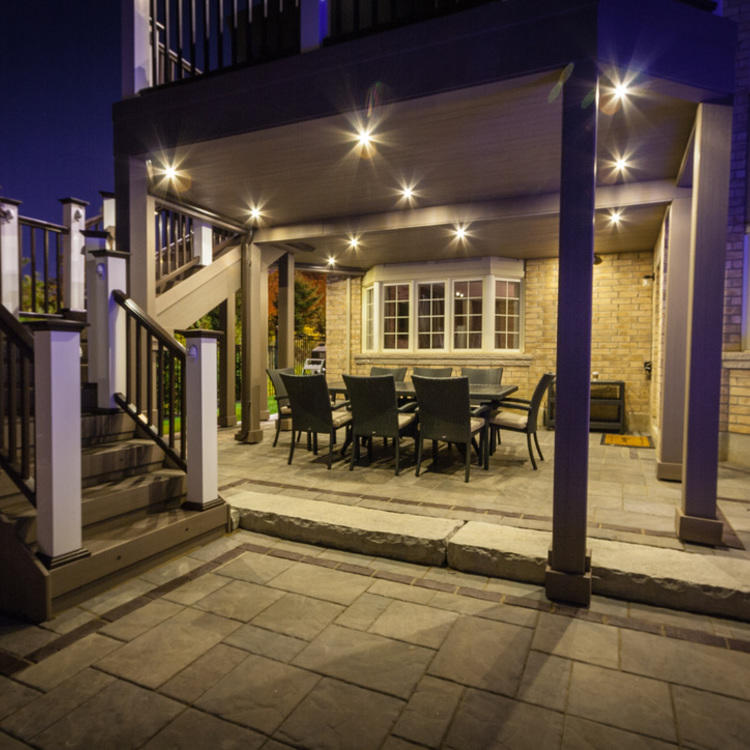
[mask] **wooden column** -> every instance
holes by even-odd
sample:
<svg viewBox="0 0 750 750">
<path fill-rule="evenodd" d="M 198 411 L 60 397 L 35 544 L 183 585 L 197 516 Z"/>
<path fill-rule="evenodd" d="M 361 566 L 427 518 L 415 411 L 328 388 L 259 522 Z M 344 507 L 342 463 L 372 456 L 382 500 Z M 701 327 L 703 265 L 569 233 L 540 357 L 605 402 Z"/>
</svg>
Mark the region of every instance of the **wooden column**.
<svg viewBox="0 0 750 750">
<path fill-rule="evenodd" d="M 269 380 L 265 371 L 269 368 L 268 347 L 268 266 L 264 261 L 263 265 L 260 283 L 260 290 L 261 298 L 260 307 L 261 319 L 259 324 L 263 332 L 263 343 L 261 351 L 262 361 L 261 366 L 263 375 L 261 387 L 261 393 L 260 418 L 263 422 L 269 419 L 268 400 Z"/>
<path fill-rule="evenodd" d="M 235 333 L 236 311 L 236 302 L 234 293 L 231 293 L 220 306 L 220 328 L 225 333 L 219 344 L 219 424 L 223 427 L 233 426 L 237 423 L 235 407 L 236 398 L 235 375 L 235 358 L 236 340 Z"/>
<path fill-rule="evenodd" d="M 578 61 L 563 88 L 560 199 L 558 324 L 557 329 L 557 405 L 555 436 L 552 545 L 545 577 L 547 597 L 585 605 L 589 604 L 591 592 L 590 560 L 586 548 L 587 496 L 589 430 L 594 218 L 598 92 L 597 66 L 594 60 Z"/>
<path fill-rule="evenodd" d="M 295 303 L 294 290 L 295 265 L 294 256 L 288 253 L 281 256 L 278 260 L 278 296 L 277 300 L 278 318 L 278 368 L 294 367 L 294 307 Z"/>
<path fill-rule="evenodd" d="M 721 544 L 723 525 L 716 517 L 716 505 L 723 310 L 724 273 L 730 161 L 732 107 L 705 103 L 698 106 L 694 144 L 692 214 L 690 237 L 687 374 L 685 410 L 685 431 L 682 476 L 682 507 L 677 516 L 678 536 L 684 541 L 711 544 Z"/>
<path fill-rule="evenodd" d="M 88 202 L 72 198 L 65 198 L 60 200 L 63 206 L 63 225 L 69 230 L 63 237 L 63 307 L 69 310 L 82 311 L 86 308 L 85 295 L 85 239 L 83 234 L 86 222 L 86 209 Z"/>
<path fill-rule="evenodd" d="M 17 315 L 20 308 L 20 263 L 18 220 L 20 201 L 0 197 L 0 301 L 12 314 Z"/>
<path fill-rule="evenodd" d="M 123 0 L 121 7 L 122 14 L 121 21 L 121 58 L 122 66 L 121 75 L 122 93 L 123 97 L 128 97 L 138 93 L 142 89 L 153 86 L 150 35 L 150 23 L 149 0 Z"/>
<path fill-rule="evenodd" d="M 682 467 L 686 371 L 687 330 L 691 215 L 691 198 L 682 198 L 673 201 L 670 211 L 667 254 L 666 259 L 666 292 L 664 310 L 664 341 L 663 384 L 659 407 L 659 422 L 660 428 L 656 472 L 659 479 L 681 481 Z"/>
<path fill-rule="evenodd" d="M 47 567 L 52 568 L 88 555 L 82 544 L 81 474 L 81 401 L 80 370 L 80 333 L 85 325 L 76 321 L 54 319 L 27 323 L 33 332 L 34 344 L 36 501 L 38 554 Z"/>
<path fill-rule="evenodd" d="M 261 324 L 263 319 L 261 307 L 262 299 L 261 289 L 262 269 L 262 257 L 260 247 L 253 243 L 244 242 L 242 246 L 241 273 L 242 299 L 242 362 L 241 429 L 235 437 L 242 442 L 255 443 L 262 441 L 262 430 L 260 426 L 261 394 L 265 392 L 265 381 L 266 375 L 263 369 L 263 349 L 266 345 L 267 333 Z"/>
</svg>

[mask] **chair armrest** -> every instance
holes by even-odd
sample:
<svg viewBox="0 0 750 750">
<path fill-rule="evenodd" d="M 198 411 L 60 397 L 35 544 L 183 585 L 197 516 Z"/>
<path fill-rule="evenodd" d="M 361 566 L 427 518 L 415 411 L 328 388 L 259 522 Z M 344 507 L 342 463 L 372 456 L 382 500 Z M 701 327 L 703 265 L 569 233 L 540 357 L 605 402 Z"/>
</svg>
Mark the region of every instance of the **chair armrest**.
<svg viewBox="0 0 750 750">
<path fill-rule="evenodd" d="M 398 411 L 404 413 L 409 413 L 413 412 L 417 410 L 418 404 L 416 401 L 411 401 L 398 407 Z"/>
<path fill-rule="evenodd" d="M 347 401 L 339 402 L 341 403 L 332 404 L 332 410 L 337 410 L 345 407 L 348 408 L 350 407 L 350 402 L 348 399 Z"/>
<path fill-rule="evenodd" d="M 485 416 L 490 410 L 490 404 L 480 404 L 470 409 L 470 413 L 472 416 L 479 417 Z"/>
<path fill-rule="evenodd" d="M 514 397 L 508 397 L 500 400 L 500 405 L 513 403 L 514 404 L 521 404 L 529 406 L 531 402 L 527 399 L 523 399 Z"/>
<path fill-rule="evenodd" d="M 502 411 L 504 408 L 529 412 L 531 411 L 531 406 L 526 404 L 507 403 L 504 401 L 499 404 L 499 408 L 495 411 Z"/>
</svg>

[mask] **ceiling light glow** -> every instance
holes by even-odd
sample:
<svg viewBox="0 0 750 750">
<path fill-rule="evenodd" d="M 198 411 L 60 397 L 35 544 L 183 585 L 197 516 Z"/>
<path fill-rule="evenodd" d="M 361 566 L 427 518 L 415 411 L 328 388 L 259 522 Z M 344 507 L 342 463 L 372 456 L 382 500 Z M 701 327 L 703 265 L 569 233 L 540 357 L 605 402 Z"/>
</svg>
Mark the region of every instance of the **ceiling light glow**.
<svg viewBox="0 0 750 750">
<path fill-rule="evenodd" d="M 177 171 L 175 167 L 170 165 L 164 168 L 163 172 L 164 176 L 167 180 L 174 180 L 177 176 Z"/>
<path fill-rule="evenodd" d="M 369 128 L 360 127 L 357 132 L 357 137 L 358 143 L 361 147 L 365 148 L 369 147 L 372 143 L 372 136 Z"/>
<path fill-rule="evenodd" d="M 466 235 L 466 230 L 465 226 L 461 225 L 457 225 L 454 230 L 454 232 L 456 239 L 461 240 L 465 239 Z"/>
<path fill-rule="evenodd" d="M 349 249 L 350 248 L 356 250 L 359 246 L 360 242 L 358 237 L 353 235 L 348 238 Z"/>
<path fill-rule="evenodd" d="M 333 266 L 335 265 L 336 261 L 336 260 L 333 256 L 329 256 L 327 260 L 327 264 L 332 267 Z"/>
<path fill-rule="evenodd" d="M 615 99 L 619 100 L 623 100 L 629 95 L 630 91 L 630 87 L 625 82 L 621 81 L 616 83 L 614 87 L 614 95 Z"/>
<path fill-rule="evenodd" d="M 619 225 L 622 218 L 622 214 L 620 210 L 616 210 L 611 212 L 609 219 L 611 224 L 615 225 Z"/>
<path fill-rule="evenodd" d="M 627 159 L 623 157 L 620 157 L 615 160 L 615 169 L 620 172 L 624 171 L 628 167 L 628 163 Z"/>
<path fill-rule="evenodd" d="M 250 218 L 254 221 L 260 220 L 262 213 L 259 207 L 255 206 L 250 208 Z"/>
</svg>

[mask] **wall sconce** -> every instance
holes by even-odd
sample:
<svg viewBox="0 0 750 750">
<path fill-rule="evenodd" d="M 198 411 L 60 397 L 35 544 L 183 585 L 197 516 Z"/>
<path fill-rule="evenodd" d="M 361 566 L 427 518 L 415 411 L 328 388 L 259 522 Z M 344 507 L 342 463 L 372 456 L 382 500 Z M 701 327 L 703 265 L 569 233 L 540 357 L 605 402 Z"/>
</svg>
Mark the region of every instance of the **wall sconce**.
<svg viewBox="0 0 750 750">
<path fill-rule="evenodd" d="M 647 287 L 651 286 L 655 279 L 655 275 L 652 273 L 653 274 L 648 274 L 643 276 L 642 279 L 642 286 Z"/>
</svg>

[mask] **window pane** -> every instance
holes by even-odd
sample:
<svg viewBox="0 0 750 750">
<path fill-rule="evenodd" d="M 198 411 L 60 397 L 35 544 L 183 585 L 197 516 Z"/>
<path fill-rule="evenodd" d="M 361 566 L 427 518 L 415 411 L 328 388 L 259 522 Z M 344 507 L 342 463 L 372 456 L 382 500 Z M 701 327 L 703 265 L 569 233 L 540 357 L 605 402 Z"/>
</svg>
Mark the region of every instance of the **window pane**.
<svg viewBox="0 0 750 750">
<path fill-rule="evenodd" d="M 409 322 L 410 311 L 409 298 L 409 284 L 392 284 L 384 287 L 383 324 L 384 335 L 383 340 L 384 349 L 403 348 L 408 348 Z"/>
<path fill-rule="evenodd" d="M 418 311 L 418 330 L 428 335 L 418 337 L 418 347 L 422 349 L 428 349 L 443 348 L 443 340 L 434 333 L 444 331 L 444 307 L 445 283 L 418 284 L 418 296 L 420 300 Z"/>
<path fill-rule="evenodd" d="M 496 281 L 495 320 L 495 348 L 518 348 L 520 344 L 520 281 Z"/>
<path fill-rule="evenodd" d="M 469 283 L 469 296 L 481 299 L 482 295 L 482 281 L 473 281 Z"/>
<path fill-rule="evenodd" d="M 454 348 L 458 349 L 475 348 L 481 348 L 482 344 L 482 281 L 460 281 L 454 283 Z"/>
</svg>

